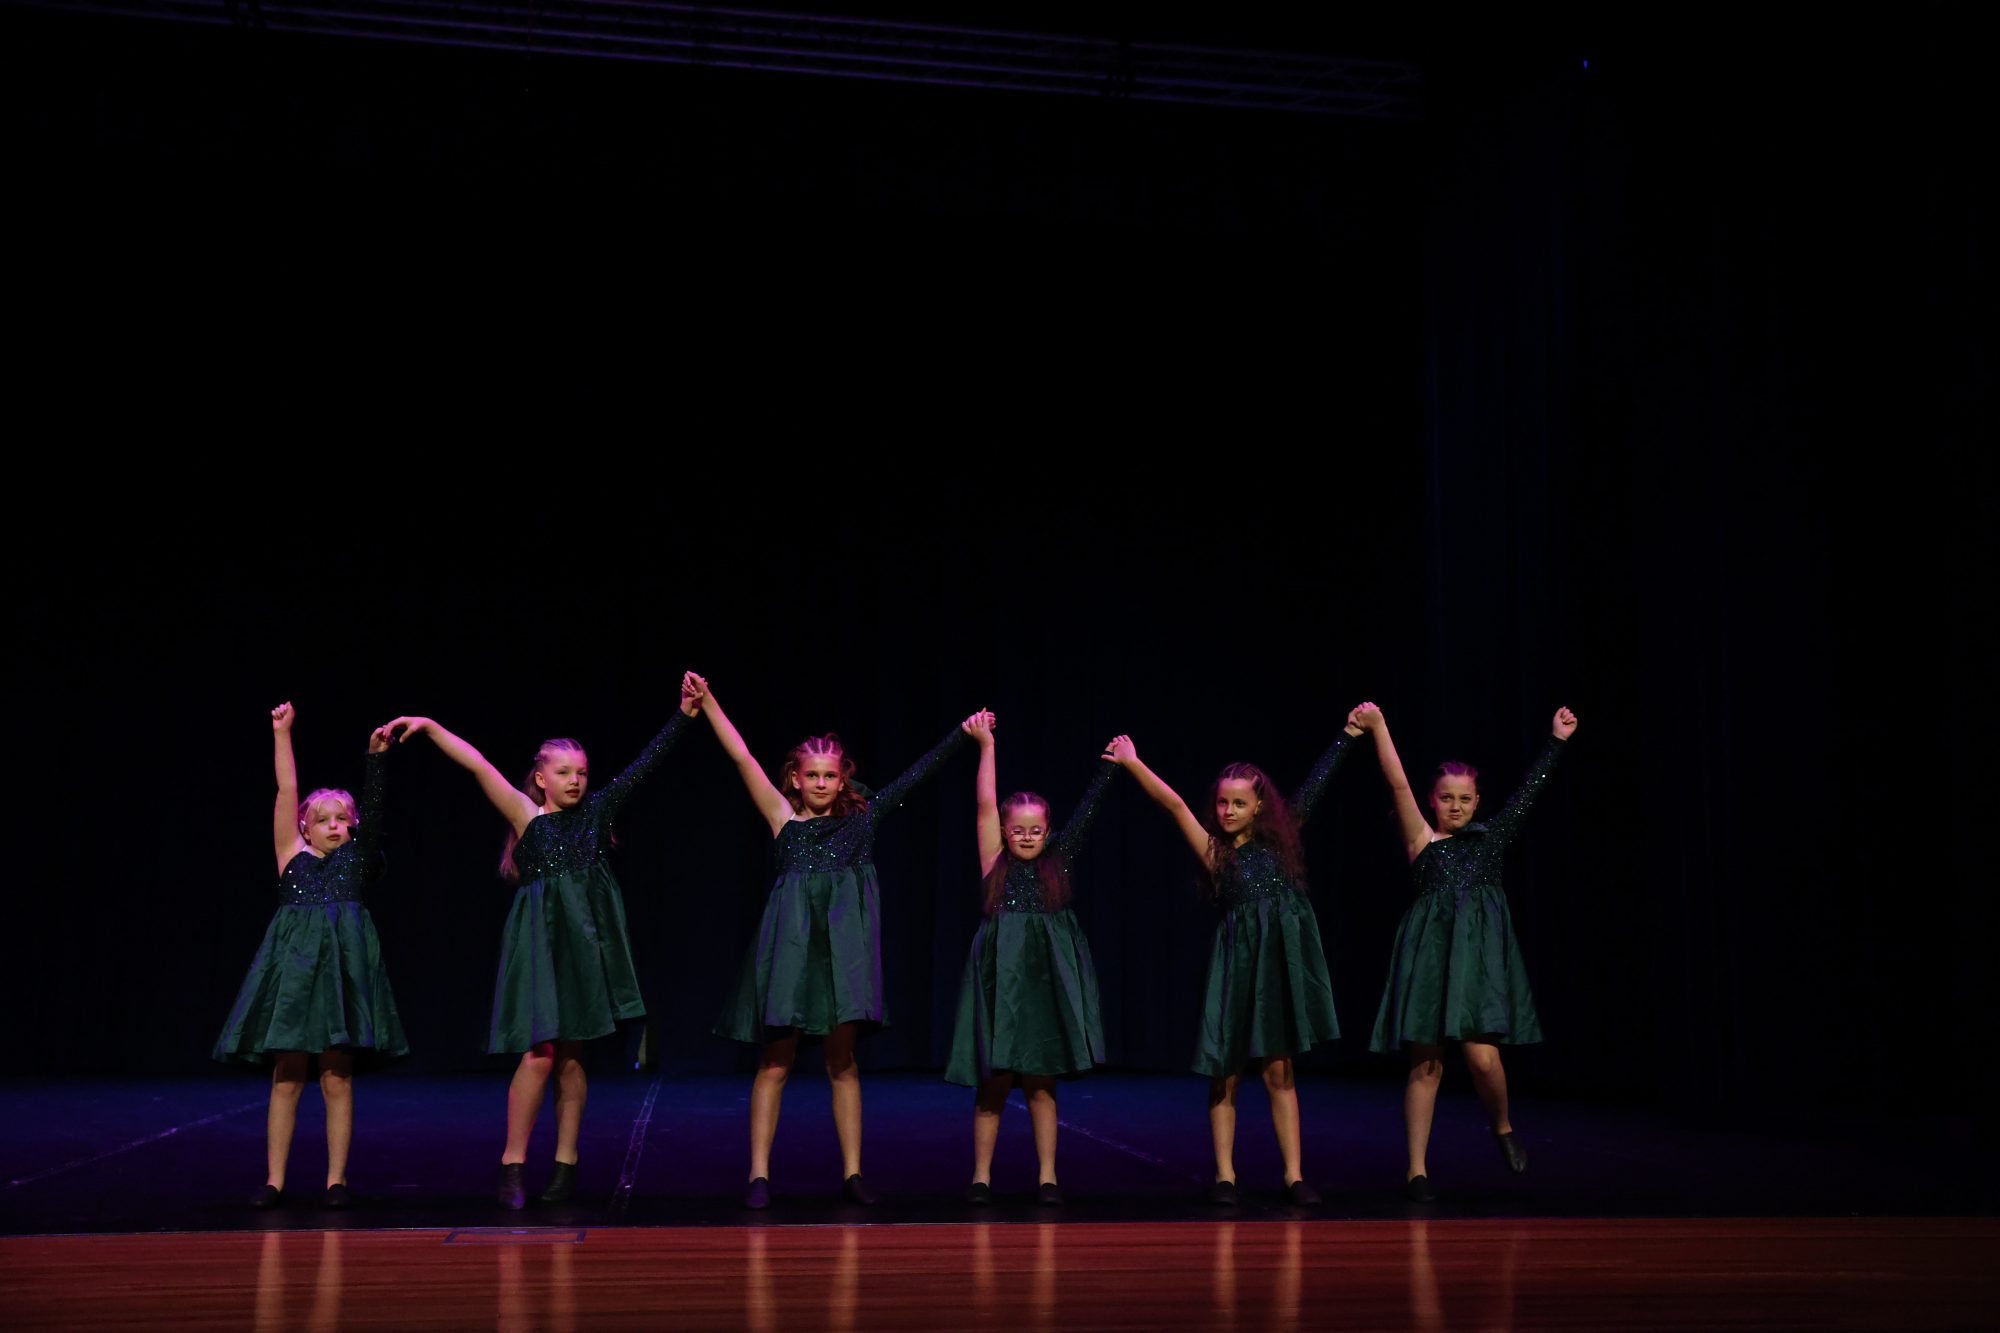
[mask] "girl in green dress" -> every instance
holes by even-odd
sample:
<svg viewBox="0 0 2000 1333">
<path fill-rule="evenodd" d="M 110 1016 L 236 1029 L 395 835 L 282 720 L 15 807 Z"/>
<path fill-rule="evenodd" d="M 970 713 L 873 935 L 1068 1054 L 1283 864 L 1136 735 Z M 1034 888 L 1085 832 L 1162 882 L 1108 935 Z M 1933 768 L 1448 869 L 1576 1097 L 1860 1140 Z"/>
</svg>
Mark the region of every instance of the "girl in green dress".
<svg viewBox="0 0 2000 1333">
<path fill-rule="evenodd" d="M 1379 708 L 1366 703 L 1355 712 L 1355 723 L 1372 734 L 1379 762 L 1392 792 L 1416 896 L 1400 924 L 1370 1046 L 1382 1054 L 1406 1047 L 1409 1063 L 1404 1102 L 1408 1156 L 1406 1195 L 1419 1203 L 1435 1199 L 1425 1160 L 1442 1068 L 1443 1043 L 1458 1041 L 1504 1161 L 1513 1172 L 1525 1172 L 1528 1156 L 1513 1134 L 1500 1044 L 1539 1043 L 1542 1035 L 1501 879 L 1503 855 L 1579 721 L 1567 707 L 1555 711 L 1549 740 L 1519 788 L 1493 820 L 1474 822 L 1480 802 L 1477 770 L 1456 761 L 1440 765 L 1427 797 L 1436 827 L 1424 820 Z"/>
<path fill-rule="evenodd" d="M 1113 743 L 1110 756 L 1131 771 L 1145 791 L 1172 814 L 1189 846 L 1201 860 L 1219 914 L 1204 989 L 1204 1012 L 1193 1068 L 1209 1078 L 1209 1114 L 1217 1169 L 1209 1199 L 1225 1207 L 1237 1202 L 1233 1157 L 1238 1079 L 1246 1071 L 1260 1072 L 1268 1094 L 1289 1200 L 1300 1206 L 1317 1205 L 1321 1197 L 1302 1177 L 1294 1056 L 1340 1035 L 1318 923 L 1308 896 L 1298 833 L 1359 730 L 1350 719 L 1288 804 L 1265 772 L 1253 765 L 1234 762 L 1223 769 L 1209 790 L 1206 821 L 1196 817 L 1183 800 L 1139 759 L 1128 737 Z"/>
<path fill-rule="evenodd" d="M 310 1063 L 316 1058 L 326 1111 L 328 1150 L 325 1206 L 339 1208 L 350 1203 L 346 1175 L 353 1120 L 351 1080 L 358 1058 L 364 1065 L 401 1056 L 408 1048 L 363 892 L 380 874 L 379 846 L 388 732 L 378 728 L 370 737 L 361 806 L 345 790 L 319 789 L 300 801 L 291 733 L 296 711 L 286 702 L 271 712 L 277 784 L 273 826 L 280 901 L 213 1050 L 214 1058 L 272 1065 L 272 1086 L 267 1118 L 267 1180 L 252 1205 L 266 1209 L 281 1203 L 298 1107 Z"/>
<path fill-rule="evenodd" d="M 1049 801 L 1033 792 L 1017 792 L 1002 802 L 997 799 L 993 714 L 982 712 L 968 722 L 981 754 L 976 780 L 977 828 L 986 915 L 973 940 L 962 982 L 946 1081 L 976 1088 L 974 1127 L 975 1171 L 966 1199 L 979 1206 L 991 1201 L 991 1167 L 1002 1112 L 1011 1088 L 1018 1081 L 1028 1102 L 1039 1163 L 1038 1203 L 1052 1206 L 1063 1202 L 1054 1162 L 1058 1127 L 1055 1079 L 1087 1073 L 1105 1058 L 1097 976 L 1086 939 L 1070 907 L 1070 873 L 1115 766 L 1106 754 L 1072 817 L 1060 832 L 1051 834 Z"/>
<path fill-rule="evenodd" d="M 843 1161 L 844 1193 L 850 1202 L 866 1205 L 876 1201 L 861 1175 L 861 1094 L 854 1049 L 859 1035 L 886 1023 L 881 967 L 879 887 L 871 853 L 880 822 L 967 739 L 973 719 L 954 727 L 930 752 L 884 790 L 868 796 L 852 781 L 855 767 L 836 735 L 811 737 L 789 751 L 774 784 L 759 765 L 701 677 L 690 674 L 683 687 L 695 697 L 772 833 L 776 874 L 756 935 L 748 946 L 737 986 L 714 1030 L 718 1035 L 759 1046 L 760 1062 L 751 1093 L 751 1159 L 744 1206 L 758 1210 L 770 1205 L 769 1160 L 785 1085 L 802 1036 L 822 1038 L 836 1130 Z"/>
<path fill-rule="evenodd" d="M 618 1023 L 646 1015 L 631 951 L 621 890 L 608 864 L 613 822 L 636 787 L 674 744 L 697 704 L 684 692 L 679 711 L 624 771 L 598 791 L 590 790 L 587 755 L 574 739 L 545 740 L 520 787 L 515 787 L 474 748 L 427 717 L 399 717 L 385 728 L 402 742 L 425 734 L 450 758 L 473 773 L 487 798 L 511 825 L 500 864 L 501 877 L 517 888 L 503 932 L 487 1050 L 521 1057 L 509 1089 L 506 1138 L 496 1199 L 508 1210 L 525 1206 L 524 1166 L 528 1143 L 551 1078 L 555 1078 L 557 1136 L 554 1171 L 540 1203 L 564 1203 L 574 1194 L 580 1125 L 588 1094 L 582 1043 L 615 1032 Z"/>
</svg>

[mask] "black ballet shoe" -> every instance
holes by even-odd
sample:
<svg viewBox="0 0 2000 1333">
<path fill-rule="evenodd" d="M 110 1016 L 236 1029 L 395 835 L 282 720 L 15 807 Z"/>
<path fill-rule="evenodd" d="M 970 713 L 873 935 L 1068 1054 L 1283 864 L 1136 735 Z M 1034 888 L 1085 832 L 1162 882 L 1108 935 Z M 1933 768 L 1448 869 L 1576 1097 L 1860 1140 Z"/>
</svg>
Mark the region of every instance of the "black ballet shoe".
<svg viewBox="0 0 2000 1333">
<path fill-rule="evenodd" d="M 768 1178 L 760 1176 L 751 1180 L 744 1190 L 742 1201 L 744 1208 L 755 1210 L 768 1209 L 771 1197 Z"/>
<path fill-rule="evenodd" d="M 1207 1193 L 1207 1200 L 1210 1204 L 1223 1207 L 1234 1207 L 1237 1203 L 1237 1189 L 1234 1180 L 1221 1180 L 1213 1183 Z"/>
<path fill-rule="evenodd" d="M 1043 1182 L 1038 1186 L 1037 1197 L 1038 1206 L 1053 1207 L 1062 1206 L 1064 1202 L 1064 1197 L 1060 1186 L 1055 1182 Z"/>
<path fill-rule="evenodd" d="M 1426 1175 L 1417 1175 L 1407 1181 L 1404 1190 L 1405 1198 L 1411 1202 L 1422 1203 L 1435 1202 L 1437 1196 Z"/>
<path fill-rule="evenodd" d="M 523 1178 L 524 1166 L 518 1163 L 509 1164 L 503 1163 L 500 1169 L 499 1183 L 495 1193 L 496 1202 L 504 1209 L 514 1211 L 523 1209 L 526 1203 L 525 1186 Z"/>
<path fill-rule="evenodd" d="M 1514 1133 L 1510 1131 L 1504 1134 L 1496 1132 L 1494 1136 L 1499 1147 L 1503 1159 L 1510 1170 L 1517 1175 L 1525 1172 L 1528 1164 L 1528 1156 L 1525 1150 L 1518 1142 Z"/>
<path fill-rule="evenodd" d="M 878 1200 L 876 1194 L 866 1186 L 860 1172 L 846 1178 L 843 1189 L 844 1195 L 849 1202 L 863 1206 L 873 1206 Z"/>
<path fill-rule="evenodd" d="M 352 1202 L 352 1198 L 346 1182 L 338 1182 L 326 1188 L 322 1201 L 322 1206 L 328 1209 L 341 1210 L 349 1208 Z"/>
<path fill-rule="evenodd" d="M 537 1197 L 537 1203 L 544 1205 L 554 1205 L 570 1202 L 575 1191 L 576 1164 L 557 1161 L 555 1165 L 554 1172 L 548 1185 Z"/>
<path fill-rule="evenodd" d="M 250 1201 L 250 1207 L 260 1210 L 268 1210 L 278 1207 L 283 1201 L 283 1191 L 281 1187 L 273 1186 L 266 1183 Z"/>
<path fill-rule="evenodd" d="M 992 1198 L 990 1184 L 986 1182 L 973 1182 L 965 1192 L 965 1203 L 976 1206 L 986 1206 L 990 1204 Z"/>
<path fill-rule="evenodd" d="M 1286 1189 L 1289 1202 L 1295 1206 L 1308 1207 L 1321 1205 L 1321 1195 L 1302 1178 L 1291 1183 Z"/>
</svg>

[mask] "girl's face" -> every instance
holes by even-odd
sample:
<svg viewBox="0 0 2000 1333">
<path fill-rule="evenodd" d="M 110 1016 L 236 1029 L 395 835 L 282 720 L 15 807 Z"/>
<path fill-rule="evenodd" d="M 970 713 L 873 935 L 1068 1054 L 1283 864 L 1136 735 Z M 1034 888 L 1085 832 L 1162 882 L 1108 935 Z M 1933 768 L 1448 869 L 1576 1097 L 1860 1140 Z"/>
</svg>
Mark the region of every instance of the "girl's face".
<svg viewBox="0 0 2000 1333">
<path fill-rule="evenodd" d="M 320 801 L 307 812 L 301 826 L 301 835 L 311 850 L 323 857 L 351 840 L 354 818 L 353 811 L 343 800 Z"/>
<path fill-rule="evenodd" d="M 1048 843 L 1048 812 L 1045 807 L 1033 804 L 1021 804 L 1013 807 L 1006 812 L 1002 830 L 1006 848 L 1010 855 L 1020 860 L 1031 861 L 1042 855 Z"/>
<path fill-rule="evenodd" d="M 1224 835 L 1233 838 L 1247 835 L 1253 829 L 1255 818 L 1261 807 L 1261 801 L 1256 792 L 1254 782 L 1246 778 L 1224 779 L 1218 786 L 1215 811 L 1216 820 Z"/>
<path fill-rule="evenodd" d="M 1479 803 L 1479 797 L 1474 779 L 1465 776 L 1448 774 L 1437 778 L 1430 799 L 1437 829 L 1441 833 L 1450 834 L 1463 830 L 1472 820 Z"/>
<path fill-rule="evenodd" d="M 792 786 L 800 793 L 808 814 L 814 816 L 828 814 L 844 786 L 841 754 L 810 754 L 801 758 L 792 778 Z"/>
<path fill-rule="evenodd" d="M 535 771 L 537 781 L 542 790 L 544 809 L 563 810 L 575 807 L 582 801 L 588 789 L 587 759 L 584 752 L 576 750 L 558 750 L 550 753 Z"/>
</svg>

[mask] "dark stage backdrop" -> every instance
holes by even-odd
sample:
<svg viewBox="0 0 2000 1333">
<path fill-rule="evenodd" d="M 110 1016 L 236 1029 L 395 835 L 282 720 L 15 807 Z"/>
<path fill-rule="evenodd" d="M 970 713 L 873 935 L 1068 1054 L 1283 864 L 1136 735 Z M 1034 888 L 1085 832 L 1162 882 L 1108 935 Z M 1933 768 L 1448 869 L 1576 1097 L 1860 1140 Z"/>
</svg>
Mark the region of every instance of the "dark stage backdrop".
<svg viewBox="0 0 2000 1333">
<path fill-rule="evenodd" d="M 354 784 L 367 728 L 400 711 L 432 713 L 515 772 L 545 734 L 576 734 L 606 778 L 667 718 L 681 669 L 707 672 L 760 756 L 832 727 L 880 785 L 976 706 L 999 711 L 1001 783 L 1042 789 L 1065 814 L 1104 738 L 1121 729 L 1190 798 L 1225 760 L 1250 758 L 1295 783 L 1359 698 L 1382 702 L 1413 769 L 1450 754 L 1480 765 L 1489 800 L 1503 800 L 1561 702 L 1585 721 L 1508 874 L 1549 1043 L 1509 1057 L 1523 1090 L 1711 1102 L 1904 1101 L 1943 1078 L 1986 1090 L 1983 958 L 1993 919 L 1977 868 L 1987 820 L 1975 788 L 1990 738 L 1979 676 L 1989 544 L 1987 214 L 1973 177 L 1968 94 L 1941 39 L 1905 68 L 1900 98 L 1844 99 L 1835 61 L 1678 51 L 1431 50 L 1431 116 L 1422 127 L 897 90 L 8 17 L 38 43 L 8 82 L 24 174 L 76 230 L 50 240 L 50 326 L 91 349 L 57 382 L 139 456 L 35 491 L 9 573 L 22 864 L 5 1022 L 17 1069 L 152 1072 L 198 1069 L 269 913 L 267 708 L 296 701 L 302 781 Z M 761 907 L 768 839 L 715 744 L 698 726 L 627 811 L 617 857 L 653 1018 L 644 1053 L 672 1072 L 749 1066 L 709 1031 Z M 492 874 L 501 829 L 465 773 L 415 746 L 391 773 L 391 879 L 372 901 L 419 1064 L 477 1068 L 506 893 Z M 1078 905 L 1102 970 L 1111 1058 L 1130 1067 L 1185 1068 L 1210 924 L 1168 820 L 1119 779 L 1081 872 Z M 890 823 L 880 843 L 891 1024 L 863 1053 L 873 1067 L 939 1065 L 976 912 L 968 752 Z M 1307 842 L 1346 1038 L 1311 1065 L 1394 1077 L 1363 1049 L 1406 884 L 1379 777 L 1364 753 L 1337 779 Z"/>
</svg>

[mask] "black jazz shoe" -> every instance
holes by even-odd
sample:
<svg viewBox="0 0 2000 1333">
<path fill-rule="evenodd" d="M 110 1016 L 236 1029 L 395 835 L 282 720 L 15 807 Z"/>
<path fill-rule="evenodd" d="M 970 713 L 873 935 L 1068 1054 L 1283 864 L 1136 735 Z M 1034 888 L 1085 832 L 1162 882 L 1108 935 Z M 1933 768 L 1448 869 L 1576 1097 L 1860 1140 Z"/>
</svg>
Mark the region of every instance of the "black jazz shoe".
<svg viewBox="0 0 2000 1333">
<path fill-rule="evenodd" d="M 986 1182 L 973 1182 L 968 1188 L 965 1195 L 965 1203 L 976 1206 L 988 1206 L 992 1200 L 990 1184 Z"/>
<path fill-rule="evenodd" d="M 327 1187 L 322 1200 L 323 1208 L 341 1210 L 349 1208 L 352 1202 L 352 1197 L 346 1182 L 339 1182 Z"/>
<path fill-rule="evenodd" d="M 250 1206 L 259 1210 L 269 1210 L 277 1207 L 283 1202 L 283 1189 L 266 1183 L 250 1201 Z"/>
<path fill-rule="evenodd" d="M 1064 1202 L 1063 1192 L 1056 1182 L 1042 1182 L 1038 1188 L 1037 1197 L 1037 1205 L 1050 1207 L 1061 1206 Z"/>
<path fill-rule="evenodd" d="M 760 1176 L 750 1181 L 745 1189 L 742 1202 L 745 1208 L 755 1210 L 767 1209 L 770 1205 L 770 1188 L 768 1178 Z"/>
<path fill-rule="evenodd" d="M 1209 1188 L 1206 1199 L 1210 1204 L 1223 1207 L 1234 1207 L 1237 1203 L 1237 1189 L 1234 1180 L 1215 1181 Z"/>
<path fill-rule="evenodd" d="M 864 1206 L 873 1206 L 877 1201 L 877 1195 L 866 1186 L 860 1172 L 846 1178 L 843 1191 L 848 1202 Z"/>
<path fill-rule="evenodd" d="M 1510 1131 L 1506 1133 L 1495 1133 L 1495 1138 L 1505 1163 L 1514 1174 L 1523 1174 L 1527 1168 L 1528 1157 L 1524 1147 L 1520 1145 L 1514 1133 Z"/>
<path fill-rule="evenodd" d="M 1286 1189 L 1289 1202 L 1294 1206 L 1309 1207 L 1321 1205 L 1322 1200 L 1317 1191 L 1302 1178 L 1291 1183 Z"/>
<path fill-rule="evenodd" d="M 496 1202 L 504 1209 L 515 1211 L 523 1209 L 526 1203 L 525 1186 L 523 1178 L 524 1169 L 523 1164 L 516 1163 L 501 1165 L 499 1181 L 495 1194 Z"/>
<path fill-rule="evenodd" d="M 548 1185 L 537 1197 L 537 1202 L 544 1205 L 555 1205 L 569 1202 L 573 1197 L 575 1190 L 576 1164 L 557 1161 L 555 1165 L 553 1174 Z"/>
<path fill-rule="evenodd" d="M 1434 1202 L 1438 1196 L 1425 1175 L 1417 1175 L 1406 1182 L 1404 1193 L 1406 1198 L 1411 1202 L 1424 1203 Z"/>
</svg>

